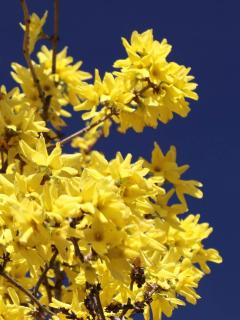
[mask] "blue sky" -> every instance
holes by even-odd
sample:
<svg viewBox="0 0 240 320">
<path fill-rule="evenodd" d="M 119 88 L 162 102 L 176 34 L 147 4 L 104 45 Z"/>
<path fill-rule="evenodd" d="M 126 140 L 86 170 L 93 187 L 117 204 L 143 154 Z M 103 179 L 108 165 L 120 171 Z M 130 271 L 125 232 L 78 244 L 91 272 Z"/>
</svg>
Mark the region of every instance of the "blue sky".
<svg viewBox="0 0 240 320">
<path fill-rule="evenodd" d="M 110 138 L 102 140 L 97 147 L 110 158 L 119 150 L 124 154 L 130 152 L 138 156 L 149 157 L 154 141 L 158 141 L 165 151 L 173 144 L 177 147 L 179 164 L 189 163 L 191 167 L 188 177 L 203 181 L 205 197 L 202 201 L 196 200 L 191 201 L 192 213 L 202 213 L 202 221 L 208 221 L 214 228 L 214 233 L 206 244 L 220 249 L 225 262 L 221 265 L 213 265 L 213 272 L 201 282 L 199 291 L 202 298 L 197 305 L 179 309 L 174 313 L 173 320 L 203 319 L 234 320 L 239 319 L 238 307 L 240 296 L 238 285 L 240 285 L 239 268 L 240 256 L 238 247 L 239 242 L 239 160 L 240 156 L 239 137 L 239 101 L 240 83 L 238 74 L 240 70 L 240 25 L 238 0 L 203 0 L 199 1 L 181 0 L 150 0 L 146 1 L 140 0 L 102 0 L 94 1 L 60 0 L 61 11 L 60 18 L 60 48 L 68 45 L 70 55 L 84 61 L 82 69 L 92 72 L 96 66 L 103 72 L 112 70 L 112 63 L 117 59 L 126 56 L 121 44 L 121 36 L 129 37 L 133 30 L 143 31 L 153 27 L 155 36 L 159 40 L 166 37 L 173 46 L 173 51 L 170 58 L 181 64 L 192 66 L 192 72 L 199 84 L 198 91 L 201 100 L 192 104 L 192 111 L 186 119 L 177 117 L 167 125 L 159 125 L 158 129 L 146 129 L 142 135 L 129 131 L 127 135 L 121 135 L 113 131 Z M 10 89 L 13 83 L 9 75 L 11 61 L 23 63 L 21 47 L 22 43 L 22 33 L 18 25 L 22 18 L 19 1 L 2 1 L 1 6 L 0 33 L 1 42 L 0 59 L 0 80 Z M 42 14 L 46 8 L 51 9 L 53 1 L 45 0 L 37 1 L 32 0 L 30 8 Z M 69 133 L 81 126 L 80 118 L 76 116 L 71 122 Z"/>
</svg>

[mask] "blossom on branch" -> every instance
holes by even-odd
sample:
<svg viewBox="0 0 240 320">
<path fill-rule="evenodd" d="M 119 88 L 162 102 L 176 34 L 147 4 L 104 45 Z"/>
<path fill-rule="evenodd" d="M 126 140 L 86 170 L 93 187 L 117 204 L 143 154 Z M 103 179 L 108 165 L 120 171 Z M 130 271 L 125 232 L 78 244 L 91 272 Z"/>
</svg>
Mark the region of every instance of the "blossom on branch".
<svg viewBox="0 0 240 320">
<path fill-rule="evenodd" d="M 154 144 L 151 161 L 141 158 L 134 161 L 131 152 L 124 156 L 119 151 L 111 161 L 94 148 L 99 138 L 109 136 L 112 123 L 124 134 L 131 127 L 137 132 L 142 132 L 145 126 L 156 128 L 159 122 L 168 123 L 175 113 L 185 118 L 190 110 L 189 99 L 197 100 L 196 85 L 189 73 L 191 69 L 166 60 L 172 48 L 165 39 L 160 42 L 153 39 L 152 29 L 141 33 L 133 31 L 130 42 L 122 40 L 128 56 L 113 63 L 119 71 L 108 72 L 101 78 L 96 68 L 93 84 L 87 82 L 92 76 L 88 73 L 80 70 L 81 62 L 73 63 L 73 58 L 67 55 L 67 49 L 57 52 L 59 0 L 54 0 L 54 35 L 50 37 L 44 34 L 44 40 L 52 42 L 52 49 L 44 45 L 37 54 L 38 62 L 32 60 L 31 55 L 38 40 L 43 38 L 43 28 L 47 14 L 40 19 L 34 12 L 30 17 L 26 0 L 21 0 L 24 16 L 24 53 L 26 67 L 14 62 L 12 76 L 19 86 L 8 92 L 3 85 L 0 89 L 0 279 L 0 319 L 65 319 L 84 320 L 131 319 L 136 313 L 142 313 L 146 319 L 160 320 L 163 314 L 170 317 L 175 309 L 188 303 L 195 304 L 200 297 L 197 292 L 199 281 L 210 272 L 209 262 L 221 263 L 222 259 L 217 250 L 205 247 L 203 242 L 213 230 L 208 223 L 199 222 L 201 215 L 189 213 L 188 197 L 202 198 L 201 183 L 196 180 L 187 180 L 182 176 L 189 169 L 189 165 L 178 165 L 176 158 L 176 149 L 173 145 L 165 155 L 157 143 Z M 66 123 L 62 118 L 72 116 L 72 112 L 65 109 L 69 106 L 81 114 L 84 124 L 77 132 L 63 138 L 61 130 Z M 69 142 L 78 151 L 71 154 L 63 152 L 63 145 Z"/>
</svg>

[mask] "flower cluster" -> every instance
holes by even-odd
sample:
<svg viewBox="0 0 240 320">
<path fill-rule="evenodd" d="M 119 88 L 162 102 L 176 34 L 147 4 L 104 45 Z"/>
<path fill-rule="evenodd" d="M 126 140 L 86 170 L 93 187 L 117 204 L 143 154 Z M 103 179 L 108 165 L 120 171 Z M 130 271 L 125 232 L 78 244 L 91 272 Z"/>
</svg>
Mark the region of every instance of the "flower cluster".
<svg viewBox="0 0 240 320">
<path fill-rule="evenodd" d="M 82 63 L 81 61 L 73 64 L 73 58 L 67 55 L 67 47 L 66 47 L 56 55 L 56 68 L 55 72 L 52 72 L 53 66 L 52 64 L 53 50 L 49 50 L 46 46 L 42 46 L 41 51 L 37 52 L 38 62 L 32 62 L 32 68 L 27 68 L 17 63 L 12 63 L 13 72 L 11 73 L 14 80 L 20 85 L 24 95 L 25 101 L 31 109 L 35 111 L 43 120 L 49 120 L 54 127 L 59 130 L 66 124 L 61 117 L 71 117 L 71 113 L 63 108 L 69 105 L 78 105 L 80 101 L 80 89 L 84 84 L 84 80 L 91 78 L 90 74 L 79 69 Z M 47 13 L 41 19 L 35 14 L 32 15 L 30 20 L 29 51 L 32 52 L 37 41 L 44 34 L 42 30 L 47 18 Z M 35 77 L 32 77 L 32 69 L 34 68 Z M 26 26 L 22 27 L 26 30 Z"/>
<path fill-rule="evenodd" d="M 113 66 L 121 71 L 115 71 L 114 74 L 106 73 L 102 81 L 100 78 L 98 71 L 96 71 L 94 84 L 82 87 L 82 98 L 85 100 L 74 109 L 77 110 L 90 110 L 90 112 L 84 114 L 84 117 L 91 118 L 98 117 L 99 113 L 106 112 L 110 109 L 115 109 L 119 116 L 112 119 L 119 124 L 119 131 L 124 132 L 129 128 L 133 128 L 136 132 L 141 132 L 145 126 L 150 126 L 156 128 L 159 121 L 166 123 L 173 118 L 173 112 L 185 118 L 190 110 L 187 99 L 197 100 L 198 96 L 194 90 L 197 85 L 191 81 L 195 78 L 189 75 L 190 69 L 178 64 L 174 62 L 168 62 L 166 58 L 171 51 L 171 47 L 165 39 L 161 42 L 153 39 L 153 34 L 152 30 L 148 30 L 140 34 L 135 31 L 132 35 L 130 44 L 123 37 L 123 44 L 128 55 L 126 59 L 116 61 Z"/>
<path fill-rule="evenodd" d="M 215 249 L 205 248 L 203 242 L 212 232 L 212 228 L 206 223 L 199 222 L 200 215 L 188 214 L 187 196 L 202 198 L 201 183 L 195 180 L 186 180 L 183 176 L 189 165 L 178 166 L 175 147 L 171 146 L 166 155 L 155 142 L 151 161 L 141 158 L 134 162 L 130 153 L 124 158 L 119 151 L 111 161 L 93 147 L 102 135 L 107 136 L 112 122 L 116 122 L 123 133 L 130 127 L 141 132 L 145 126 L 156 127 L 158 120 L 165 123 L 172 118 L 174 112 L 185 117 L 189 110 L 187 98 L 197 99 L 189 69 L 166 60 L 171 48 L 164 39 L 161 43 L 153 39 L 151 29 L 143 33 L 132 32 L 131 44 L 122 39 L 129 58 L 116 61 L 114 66 L 121 69 L 112 73 L 106 73 L 102 81 L 96 69 L 94 84 L 85 82 L 91 75 L 79 70 L 81 63 L 74 64 L 66 49 L 56 53 L 45 46 L 37 53 L 38 63 L 28 59 L 38 40 L 50 38 L 42 31 L 47 15 L 40 18 L 34 13 L 22 25 L 27 40 L 27 67 L 14 63 L 12 77 L 21 86 L 8 92 L 3 85 L 0 91 L 0 262 L 0 319 L 46 319 L 61 320 L 65 319 L 82 320 L 131 319 L 135 313 L 143 313 L 145 320 L 149 320 L 151 312 L 154 320 L 160 320 L 162 315 L 170 316 L 175 308 L 188 302 L 194 305 L 199 297 L 196 291 L 201 278 L 210 271 L 209 262 L 221 263 L 221 258 Z M 70 105 L 77 111 L 85 110 L 83 117 L 87 125 L 76 133 L 62 140 L 58 139 L 58 131 L 65 124 L 61 117 L 72 115 L 63 108 Z M 69 142 L 80 151 L 70 154 L 63 153 L 62 144 Z M 26 16 L 26 1 L 22 1 Z"/>
<path fill-rule="evenodd" d="M 155 319 L 159 319 L 161 312 L 170 316 L 174 308 L 185 303 L 180 297 L 194 304 L 199 297 L 195 290 L 204 273 L 209 273 L 208 261 L 218 262 L 222 261 L 215 249 L 204 249 L 202 242 L 212 231 L 207 223 L 198 223 L 199 215 L 190 215 L 182 219 L 178 216 L 187 211 L 185 195 L 189 195 L 199 198 L 203 195 L 198 188 L 201 184 L 193 180 L 182 180 L 181 175 L 188 166 L 178 166 L 175 160 L 175 152 L 173 148 L 164 156 L 156 143 L 151 163 L 140 160 L 132 162 L 130 153 L 124 159 L 119 152 L 112 161 L 107 161 L 103 155 L 96 151 L 92 151 L 86 164 L 80 153 L 69 155 L 62 154 L 58 144 L 49 155 L 43 137 L 39 138 L 35 148 L 31 148 L 26 142 L 20 140 L 20 155 L 22 163 L 22 171 L 12 167 L 9 173 L 1 176 L 0 210 L 1 214 L 1 254 L 10 254 L 12 262 L 7 263 L 6 270 L 28 289 L 32 290 L 40 277 L 45 264 L 50 260 L 56 250 L 58 254 L 55 262 L 58 267 L 47 274 L 45 281 L 38 289 L 41 303 L 56 309 L 56 319 L 61 308 L 71 310 L 77 317 L 87 319 L 89 314 L 98 312 L 91 304 L 86 302 L 89 297 L 89 290 L 100 284 L 99 294 L 106 316 L 119 315 L 124 311 L 127 317 L 139 308 L 145 310 L 145 318 L 148 319 L 149 310 L 151 306 Z M 60 275 L 67 279 L 68 284 L 60 286 L 62 298 L 48 298 L 47 289 L 53 294 L 52 277 Z M 15 289 L 14 293 L 17 297 L 20 305 L 27 302 L 27 297 Z M 2 279 L 2 290 L 8 287 L 7 281 Z M 175 202 L 170 199 L 176 193 L 179 201 Z M 170 183 L 172 187 L 166 192 L 165 183 Z M 26 310 L 33 313 L 32 308 L 28 306 Z M 17 303 L 10 298 L 10 304 Z M 21 271 L 16 272 L 16 264 Z M 127 307 L 129 298 L 132 304 Z"/>
</svg>

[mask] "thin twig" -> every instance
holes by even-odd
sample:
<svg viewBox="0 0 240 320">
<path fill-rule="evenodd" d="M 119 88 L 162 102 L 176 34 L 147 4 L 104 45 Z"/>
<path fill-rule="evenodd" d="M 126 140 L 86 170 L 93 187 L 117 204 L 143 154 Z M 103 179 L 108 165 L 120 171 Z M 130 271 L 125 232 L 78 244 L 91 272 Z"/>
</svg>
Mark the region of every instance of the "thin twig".
<svg viewBox="0 0 240 320">
<path fill-rule="evenodd" d="M 78 258 L 79 258 L 82 263 L 86 262 L 85 261 L 85 260 L 84 256 L 80 250 L 78 243 L 78 242 L 77 238 L 73 237 L 70 238 L 70 239 L 73 244 L 75 253 Z"/>
<path fill-rule="evenodd" d="M 101 119 L 78 131 L 65 138 L 64 139 L 59 141 L 60 145 L 66 144 L 74 138 L 82 135 L 89 131 L 95 127 L 102 123 L 108 119 L 110 119 L 113 115 L 117 115 L 117 113 L 116 111 L 112 111 L 112 112 L 106 115 Z"/>
<path fill-rule="evenodd" d="M 64 277 L 64 271 L 61 271 L 60 266 L 61 268 L 61 266 L 58 260 L 54 265 L 55 279 L 55 288 L 54 286 L 55 297 L 56 299 L 61 301 L 62 297 L 62 288 Z"/>
<path fill-rule="evenodd" d="M 46 264 L 42 273 L 35 286 L 33 293 L 34 296 L 37 296 L 39 289 L 41 285 L 46 277 L 46 275 L 49 270 L 49 269 L 53 268 L 54 264 L 55 261 L 58 254 L 58 251 L 55 247 L 54 251 L 55 251 L 53 255 L 50 260 L 50 262 Z"/>
<path fill-rule="evenodd" d="M 37 305 L 39 309 L 52 316 L 52 315 L 56 315 L 53 312 L 39 302 L 39 301 L 30 291 L 26 289 L 18 282 L 7 273 L 1 267 L 0 271 L 0 275 L 8 281 L 15 287 L 21 291 L 30 298 L 31 301 Z"/>
<path fill-rule="evenodd" d="M 71 310 L 63 308 L 59 308 L 59 311 L 68 317 L 65 318 L 73 320 L 81 320 L 84 318 L 81 318 L 77 317 L 75 313 Z"/>
<path fill-rule="evenodd" d="M 42 116 L 43 120 L 46 121 L 48 120 L 48 111 L 50 104 L 52 96 L 51 95 L 47 95 L 49 96 L 46 96 L 45 101 L 44 105 L 43 103 Z"/>
<path fill-rule="evenodd" d="M 96 286 L 95 293 L 95 299 L 100 317 L 101 320 L 105 320 L 104 310 L 103 309 L 100 298 L 99 294 L 99 290 Z"/>
<path fill-rule="evenodd" d="M 3 168 L 4 160 L 4 152 L 2 146 L 0 151 L 1 155 L 1 170 Z"/>
<path fill-rule="evenodd" d="M 96 286 L 95 284 L 93 285 L 87 282 L 86 283 L 86 289 L 89 289 L 90 291 L 87 295 L 84 301 L 84 303 L 89 312 L 93 319 L 95 319 L 96 316 L 98 320 L 105 320 L 104 310 L 103 309 L 99 295 L 99 293 L 102 289 L 101 290 L 101 286 L 99 282 Z"/>
<path fill-rule="evenodd" d="M 1 166 L 0 173 L 6 173 L 7 168 L 8 164 L 7 158 L 5 161 L 4 158 L 4 150 L 1 146 L 0 148 L 1 158 Z"/>
<path fill-rule="evenodd" d="M 124 309 L 123 307 L 120 317 L 120 319 L 123 319 L 125 314 L 128 312 L 129 308 L 125 307 Z M 133 290 L 134 281 L 131 276 L 130 289 L 132 292 Z M 131 306 L 132 305 L 131 302 L 131 298 L 128 298 L 127 303 L 126 307 L 127 306 Z"/>
<path fill-rule="evenodd" d="M 45 275 L 42 284 L 43 282 L 44 287 L 45 287 L 48 299 L 48 303 L 50 303 L 52 300 L 52 289 L 54 289 L 54 287 L 49 284 L 47 276 Z"/>
<path fill-rule="evenodd" d="M 93 148 L 96 144 L 100 138 L 104 136 L 103 128 L 101 128 L 98 133 L 98 136 L 97 136 L 95 141 L 87 148 L 87 150 L 83 151 L 87 154 L 89 154 L 92 150 Z"/>
<path fill-rule="evenodd" d="M 35 85 L 37 88 L 39 95 L 40 98 L 44 106 L 46 102 L 44 92 L 40 84 L 40 82 L 37 76 L 34 68 L 31 59 L 29 51 L 30 31 L 30 17 L 28 7 L 26 1 L 27 0 L 20 0 L 24 17 L 24 21 L 25 27 L 23 45 L 23 51 L 24 57 L 29 68 Z"/>
<path fill-rule="evenodd" d="M 59 0 L 54 0 L 54 33 L 52 39 L 53 50 L 52 55 L 52 74 L 55 74 L 56 72 L 56 65 L 57 49 L 57 45 L 59 38 Z"/>
</svg>

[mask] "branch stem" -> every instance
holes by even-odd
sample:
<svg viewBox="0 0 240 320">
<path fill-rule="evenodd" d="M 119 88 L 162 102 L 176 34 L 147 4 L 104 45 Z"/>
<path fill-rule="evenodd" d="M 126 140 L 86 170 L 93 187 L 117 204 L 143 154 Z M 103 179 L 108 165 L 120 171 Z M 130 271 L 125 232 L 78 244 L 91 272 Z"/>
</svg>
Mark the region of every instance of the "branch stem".
<svg viewBox="0 0 240 320">
<path fill-rule="evenodd" d="M 74 237 L 70 238 L 70 239 L 73 244 L 74 248 L 74 250 L 76 255 L 80 260 L 83 264 L 85 261 L 84 256 L 80 250 L 78 243 L 78 239 Z"/>
<path fill-rule="evenodd" d="M 24 17 L 24 21 L 25 27 L 23 45 L 23 51 L 24 57 L 29 68 L 33 79 L 33 81 L 38 91 L 40 100 L 42 101 L 43 105 L 44 106 L 46 102 L 44 92 L 40 84 L 40 82 L 37 76 L 31 59 L 29 50 L 30 34 L 30 17 L 28 8 L 26 0 L 20 0 L 21 5 Z"/>
<path fill-rule="evenodd" d="M 15 287 L 21 291 L 30 298 L 30 300 L 38 306 L 39 310 L 41 310 L 50 315 L 54 315 L 54 313 L 46 307 L 40 303 L 38 299 L 28 290 L 26 289 L 18 282 L 7 273 L 1 268 L 3 270 L 0 270 L 0 275 L 8 281 Z"/>
<path fill-rule="evenodd" d="M 112 113 L 107 114 L 102 118 L 86 127 L 74 133 L 59 141 L 60 145 L 63 145 L 67 143 L 73 139 L 74 138 L 82 135 L 89 131 L 95 127 L 102 123 L 106 120 L 111 118 L 113 115 L 117 115 L 117 112 L 115 111 L 110 112 Z"/>
<path fill-rule="evenodd" d="M 52 268 L 53 268 L 54 263 L 58 254 L 58 252 L 56 248 L 55 247 L 55 251 L 53 255 L 50 260 L 50 262 L 46 264 L 44 269 L 42 273 L 35 286 L 33 293 L 34 296 L 36 297 L 40 287 L 46 277 L 48 271 Z"/>
<path fill-rule="evenodd" d="M 95 302 L 97 306 L 100 318 L 100 320 L 105 320 L 104 310 L 103 309 L 100 298 L 99 294 L 99 290 L 96 289 L 94 298 L 96 299 Z"/>
<path fill-rule="evenodd" d="M 57 45 L 59 38 L 59 0 L 54 0 L 54 33 L 52 39 L 53 52 L 52 53 L 52 74 L 55 74 L 56 72 L 56 65 L 57 49 Z"/>
</svg>

